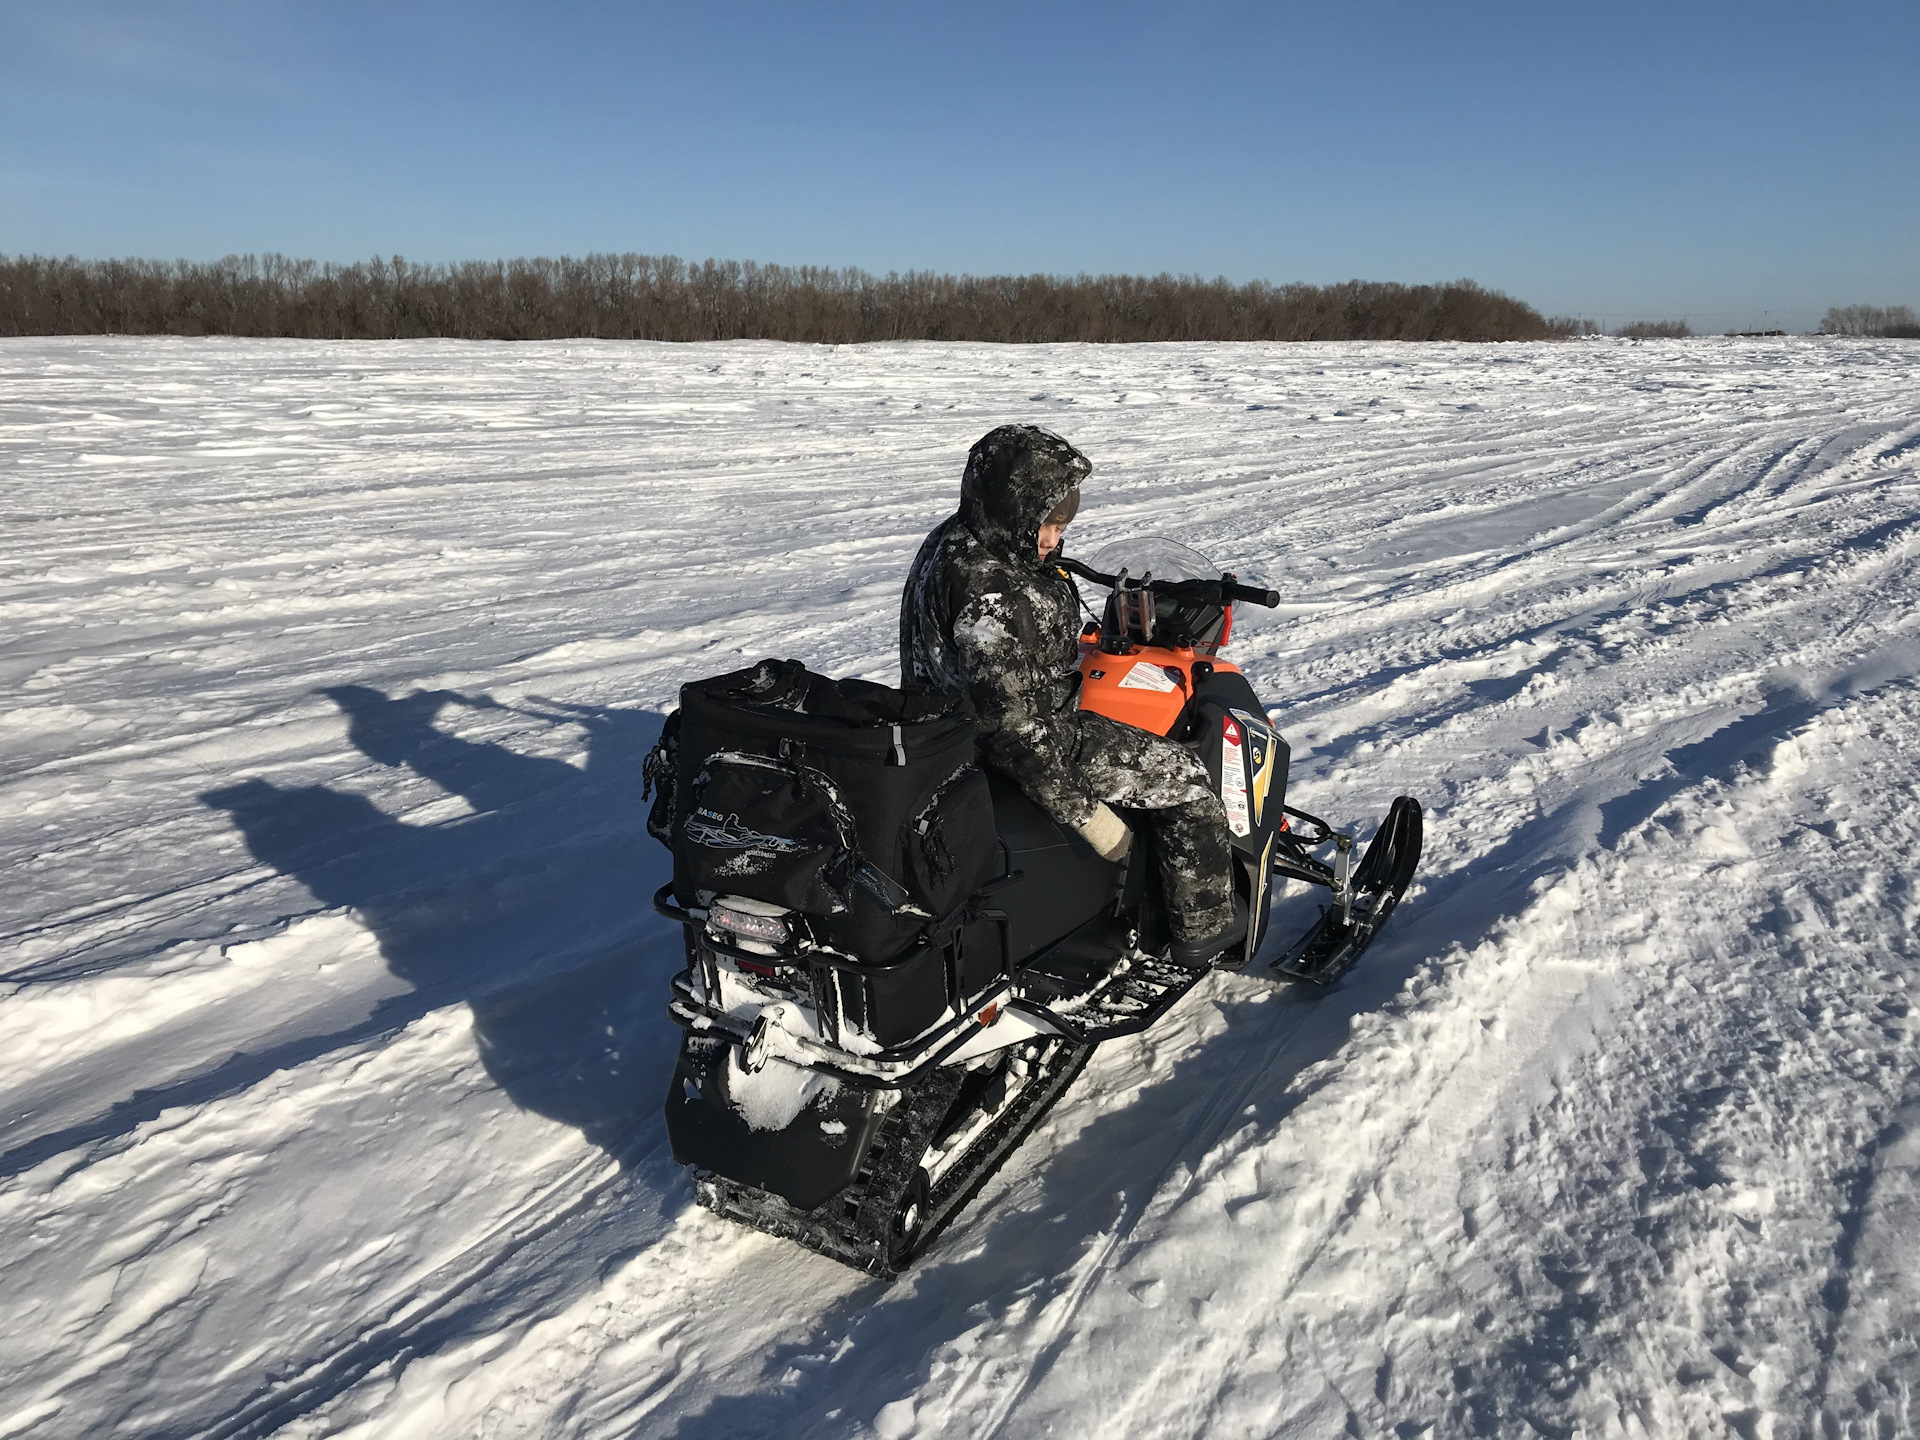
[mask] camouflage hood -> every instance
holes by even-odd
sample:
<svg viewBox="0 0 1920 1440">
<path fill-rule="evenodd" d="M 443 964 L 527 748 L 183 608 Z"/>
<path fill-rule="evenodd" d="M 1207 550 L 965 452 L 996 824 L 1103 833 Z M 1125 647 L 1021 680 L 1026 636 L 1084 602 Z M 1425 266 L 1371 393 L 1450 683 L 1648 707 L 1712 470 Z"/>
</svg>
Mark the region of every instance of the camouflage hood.
<svg viewBox="0 0 1920 1440">
<path fill-rule="evenodd" d="M 1038 565 L 1037 536 L 1044 518 L 1092 471 L 1092 463 L 1070 443 L 1042 427 L 1028 425 L 1004 425 L 990 432 L 972 447 L 962 482 L 959 518 L 981 545 L 1004 561 Z"/>
</svg>

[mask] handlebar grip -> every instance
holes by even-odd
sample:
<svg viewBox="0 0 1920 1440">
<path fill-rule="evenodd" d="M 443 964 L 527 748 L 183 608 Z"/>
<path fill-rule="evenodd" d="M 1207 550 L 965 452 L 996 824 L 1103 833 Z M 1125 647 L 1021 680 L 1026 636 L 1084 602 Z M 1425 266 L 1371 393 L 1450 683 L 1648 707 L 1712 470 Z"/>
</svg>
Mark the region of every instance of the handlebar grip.
<svg viewBox="0 0 1920 1440">
<path fill-rule="evenodd" d="M 1078 560 L 1063 555 L 1057 560 L 1060 568 L 1107 588 L 1117 588 L 1119 577 L 1098 572 Z"/>
<path fill-rule="evenodd" d="M 1264 590 L 1235 583 L 1224 587 L 1227 599 L 1238 601 L 1244 601 L 1270 608 L 1277 607 L 1280 602 L 1279 591 L 1268 589 Z"/>
</svg>

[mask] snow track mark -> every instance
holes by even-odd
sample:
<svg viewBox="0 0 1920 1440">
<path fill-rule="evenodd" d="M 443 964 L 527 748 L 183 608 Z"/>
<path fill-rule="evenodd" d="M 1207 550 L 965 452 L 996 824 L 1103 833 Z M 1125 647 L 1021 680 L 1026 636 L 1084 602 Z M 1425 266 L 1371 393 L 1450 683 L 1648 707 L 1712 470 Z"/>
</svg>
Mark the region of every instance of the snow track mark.
<svg viewBox="0 0 1920 1440">
<path fill-rule="evenodd" d="M 1920 1195 L 1913 1135 L 1911 810 L 1919 497 L 1911 347 L 1817 342 L 1529 347 L 990 347 L 306 346 L 248 342 L 20 341 L 0 346 L 16 490 L 0 546 L 2 985 L 18 1032 L 0 1204 L 17 1312 L 0 1370 L 11 1432 L 646 1435 L 1095 1434 L 1880 1435 L 1911 1431 L 1920 1301 L 1902 1277 Z M 896 583 L 980 432 L 1013 417 L 1061 426 L 1100 466 L 1075 547 L 1164 528 L 1278 584 L 1300 603 L 1244 617 L 1235 648 L 1296 746 L 1295 801 L 1366 828 L 1402 790 L 1428 803 L 1429 862 L 1393 931 L 1338 990 L 1309 1000 L 1222 976 L 1138 1042 L 1111 1047 L 913 1274 L 889 1290 L 693 1211 L 653 1118 L 672 1036 L 656 1004 L 673 951 L 643 902 L 657 861 L 630 777 L 679 681 L 782 650 L 842 673 L 891 674 Z M 225 988 L 232 954 L 259 962 L 263 988 Z M 779 581 L 742 601 L 741 566 Z"/>
</svg>

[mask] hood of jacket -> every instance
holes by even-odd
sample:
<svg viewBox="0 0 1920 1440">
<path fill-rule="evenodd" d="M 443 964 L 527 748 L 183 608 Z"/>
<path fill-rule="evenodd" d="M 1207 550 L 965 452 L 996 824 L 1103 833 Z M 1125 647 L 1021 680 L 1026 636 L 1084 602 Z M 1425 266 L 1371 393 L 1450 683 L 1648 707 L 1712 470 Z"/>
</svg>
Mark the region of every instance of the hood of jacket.
<svg viewBox="0 0 1920 1440">
<path fill-rule="evenodd" d="M 971 448 L 962 484 L 959 519 L 982 545 L 1005 561 L 1038 565 L 1038 533 L 1044 518 L 1092 471 L 1092 463 L 1070 443 L 1052 432 L 1034 425 L 1004 425 L 988 433 Z"/>
</svg>

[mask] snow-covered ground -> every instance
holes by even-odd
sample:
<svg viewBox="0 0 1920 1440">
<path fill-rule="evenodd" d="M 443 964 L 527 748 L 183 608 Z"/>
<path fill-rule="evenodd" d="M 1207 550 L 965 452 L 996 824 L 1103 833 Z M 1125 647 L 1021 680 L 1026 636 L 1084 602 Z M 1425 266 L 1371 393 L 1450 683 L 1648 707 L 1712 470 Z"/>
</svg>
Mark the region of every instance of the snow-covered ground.
<svg viewBox="0 0 1920 1440">
<path fill-rule="evenodd" d="M 1806 340 L 1486 346 L 869 347 L 390 344 L 66 339 L 0 343 L 0 1436 L 1599 1436 L 1894 1437 L 1920 1428 L 1920 899 L 1913 884 L 1920 729 L 1920 345 Z M 1056 426 L 1097 462 L 1073 548 L 1159 531 L 1272 580 L 1290 603 L 1245 623 L 1237 650 L 1295 747 L 1294 800 L 1366 830 L 1402 790 L 1429 806 L 1422 881 L 1362 967 L 1326 994 L 1216 976 L 1150 1035 L 1112 1046 L 912 1274 L 890 1288 L 694 1208 L 657 1115 L 677 1033 L 663 1010 L 679 937 L 647 909 L 665 856 L 643 833 L 638 767 L 681 680 L 772 654 L 890 679 L 898 582 L 921 535 L 950 509 L 969 442 L 1012 418 Z"/>
</svg>

